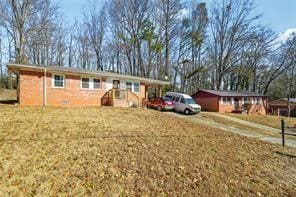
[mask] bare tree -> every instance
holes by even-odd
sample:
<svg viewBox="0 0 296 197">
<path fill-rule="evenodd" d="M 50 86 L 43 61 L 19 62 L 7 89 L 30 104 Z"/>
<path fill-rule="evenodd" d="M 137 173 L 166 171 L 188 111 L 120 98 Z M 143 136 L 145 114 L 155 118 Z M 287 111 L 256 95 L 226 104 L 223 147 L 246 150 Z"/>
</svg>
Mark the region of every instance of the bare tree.
<svg viewBox="0 0 296 197">
<path fill-rule="evenodd" d="M 270 65 L 269 67 L 264 74 L 264 79 L 263 83 L 264 89 L 263 87 L 263 91 L 266 95 L 272 82 L 278 78 L 280 76 L 287 70 L 292 68 L 296 63 L 296 38 L 295 34 L 291 36 L 293 37 L 289 39 L 288 39 L 286 43 L 282 44 L 282 46 L 274 53 L 273 53 L 269 63 Z"/>
<path fill-rule="evenodd" d="M 106 8 L 105 6 L 100 10 L 98 9 L 97 4 L 95 1 L 91 1 L 90 0 L 88 10 L 83 13 L 84 17 L 84 22 L 87 28 L 89 39 L 92 47 L 96 55 L 96 69 L 99 70 L 104 70 L 103 63 L 102 49 L 103 41 L 106 32 L 107 22 L 106 12 Z"/>
<path fill-rule="evenodd" d="M 158 0 L 156 4 L 156 7 L 157 5 L 160 16 L 160 22 L 161 36 L 163 40 L 164 52 L 164 66 L 160 73 L 163 77 L 159 76 L 159 78 L 163 78 L 165 76 L 170 76 L 170 56 L 172 45 L 172 40 L 176 37 L 177 33 L 175 30 L 177 25 L 178 18 L 180 14 L 181 8 L 182 8 L 180 0 Z"/>
<path fill-rule="evenodd" d="M 241 53 L 246 42 L 248 42 L 248 36 L 251 31 L 255 28 L 254 22 L 258 19 L 258 15 L 254 17 L 252 14 L 253 6 L 253 0 L 225 0 L 221 1 L 215 1 L 212 8 L 211 13 L 210 28 L 211 26 L 211 41 L 209 49 L 209 54 L 213 65 L 215 65 L 215 76 L 216 89 L 222 89 L 222 82 L 223 78 L 226 74 L 228 72 L 241 61 Z"/>
</svg>

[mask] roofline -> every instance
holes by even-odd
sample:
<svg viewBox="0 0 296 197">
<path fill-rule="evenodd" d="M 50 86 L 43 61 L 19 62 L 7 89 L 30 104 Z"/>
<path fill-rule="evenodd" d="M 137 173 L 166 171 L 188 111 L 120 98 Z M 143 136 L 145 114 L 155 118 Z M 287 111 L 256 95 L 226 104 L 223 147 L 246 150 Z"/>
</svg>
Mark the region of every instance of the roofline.
<svg viewBox="0 0 296 197">
<path fill-rule="evenodd" d="M 229 96 L 224 96 L 219 94 L 214 94 L 216 93 L 211 92 L 211 90 L 199 89 L 199 90 L 195 92 L 192 96 L 193 96 L 199 92 L 199 91 L 206 92 L 206 93 L 221 97 L 228 97 Z M 231 97 L 269 97 L 266 95 L 245 95 L 237 96 L 229 95 L 230 98 Z M 233 91 L 236 92 L 238 91 Z M 218 89 L 217 91 L 219 91 Z"/>
<path fill-rule="evenodd" d="M 272 103 L 280 101 L 288 103 L 288 101 L 284 99 L 287 99 L 285 98 L 280 98 L 269 102 L 269 104 L 274 104 Z M 290 100 L 290 104 L 296 105 L 296 102 L 291 102 Z"/>
<path fill-rule="evenodd" d="M 81 75 L 81 74 L 94 76 L 107 77 L 121 78 L 124 79 L 137 80 L 141 82 L 144 82 L 155 85 L 168 85 L 171 83 L 170 82 L 152 79 L 140 77 L 129 75 L 115 73 L 99 71 L 87 70 L 72 69 L 68 67 L 61 67 L 51 66 L 35 65 L 23 64 L 9 63 L 7 64 L 6 64 L 8 69 L 11 70 L 15 69 L 18 70 L 23 70 L 34 71 L 39 70 L 43 71 L 46 70 L 52 72 L 56 72 L 68 74 L 70 73 L 76 75 Z"/>
</svg>

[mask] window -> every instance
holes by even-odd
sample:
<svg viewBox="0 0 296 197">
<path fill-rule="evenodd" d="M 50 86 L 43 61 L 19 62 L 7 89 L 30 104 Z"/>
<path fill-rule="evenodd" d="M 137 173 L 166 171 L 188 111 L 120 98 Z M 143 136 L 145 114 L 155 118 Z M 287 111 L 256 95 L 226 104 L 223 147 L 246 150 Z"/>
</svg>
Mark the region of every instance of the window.
<svg viewBox="0 0 296 197">
<path fill-rule="evenodd" d="M 180 103 L 186 104 L 185 103 L 185 99 L 183 98 L 181 98 Z"/>
<path fill-rule="evenodd" d="M 61 75 L 55 74 L 53 80 L 54 80 L 53 83 L 53 87 L 58 88 L 64 88 L 64 75 Z"/>
<path fill-rule="evenodd" d="M 172 100 L 171 96 L 165 96 L 164 99 L 164 101 L 172 101 Z"/>
<path fill-rule="evenodd" d="M 165 95 L 164 98 L 169 100 L 173 100 L 173 97 L 169 95 Z"/>
<path fill-rule="evenodd" d="M 135 82 L 134 85 L 134 92 L 140 92 L 140 84 L 137 82 Z"/>
<path fill-rule="evenodd" d="M 230 97 L 222 97 L 222 103 L 225 105 L 230 105 L 232 102 L 232 98 Z"/>
<path fill-rule="evenodd" d="M 96 79 L 83 77 L 82 79 L 81 77 L 81 88 L 84 89 L 99 89 L 101 88 L 100 79 Z"/>
<path fill-rule="evenodd" d="M 187 98 L 185 99 L 186 103 L 187 104 L 196 104 L 194 100 L 191 98 Z"/>
<path fill-rule="evenodd" d="M 126 82 L 126 89 L 132 91 L 132 82 Z"/>
<path fill-rule="evenodd" d="M 100 79 L 93 79 L 93 89 L 100 89 Z"/>
<path fill-rule="evenodd" d="M 262 98 L 260 97 L 255 97 L 255 101 L 256 105 L 258 105 L 262 103 Z"/>
<path fill-rule="evenodd" d="M 113 80 L 113 89 L 120 89 L 120 81 L 118 80 Z"/>
<path fill-rule="evenodd" d="M 181 98 L 176 96 L 174 99 L 175 102 L 179 102 L 180 99 Z"/>
<path fill-rule="evenodd" d="M 89 89 L 90 85 L 90 83 L 89 85 L 90 79 L 88 78 L 82 78 L 82 88 L 85 89 Z"/>
<path fill-rule="evenodd" d="M 244 97 L 244 100 L 243 98 L 244 103 L 246 103 L 251 104 L 252 102 L 252 98 L 250 97 Z"/>
</svg>

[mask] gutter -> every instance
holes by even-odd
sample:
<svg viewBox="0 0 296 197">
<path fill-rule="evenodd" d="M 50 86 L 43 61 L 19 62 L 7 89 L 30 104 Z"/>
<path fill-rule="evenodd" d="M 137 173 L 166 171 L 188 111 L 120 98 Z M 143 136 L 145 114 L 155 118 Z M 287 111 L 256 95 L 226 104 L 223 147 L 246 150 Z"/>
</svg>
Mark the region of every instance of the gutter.
<svg viewBox="0 0 296 197">
<path fill-rule="evenodd" d="M 43 106 L 46 106 L 47 104 L 47 70 L 45 67 L 44 71 L 43 84 Z"/>
</svg>

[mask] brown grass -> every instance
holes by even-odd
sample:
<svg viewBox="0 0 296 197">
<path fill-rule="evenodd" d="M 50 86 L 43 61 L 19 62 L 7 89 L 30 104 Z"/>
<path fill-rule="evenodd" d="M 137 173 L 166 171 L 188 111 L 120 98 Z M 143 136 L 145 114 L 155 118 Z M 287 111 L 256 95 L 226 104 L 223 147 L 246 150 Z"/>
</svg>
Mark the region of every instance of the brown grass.
<svg viewBox="0 0 296 197">
<path fill-rule="evenodd" d="M 228 113 L 224 115 L 227 115 L 238 118 L 243 120 L 250 121 L 256 123 L 262 124 L 268 126 L 278 129 L 282 128 L 281 127 L 281 119 L 284 118 L 286 124 L 290 126 L 296 126 L 296 118 L 290 117 L 283 117 L 272 115 L 265 115 L 247 114 L 238 114 Z"/>
<path fill-rule="evenodd" d="M 296 195 L 295 189 L 296 185 L 296 150 L 291 148 L 283 150 L 280 146 L 262 142 L 257 140 L 227 133 L 204 126 L 201 126 L 154 111 L 137 109 L 101 108 L 80 108 L 74 109 L 17 107 L 0 107 L 0 195 L 64 195 L 137 195 L 181 195 L 190 196 L 194 195 L 211 196 L 238 195 L 249 196 L 261 195 L 270 196 Z"/>
</svg>

